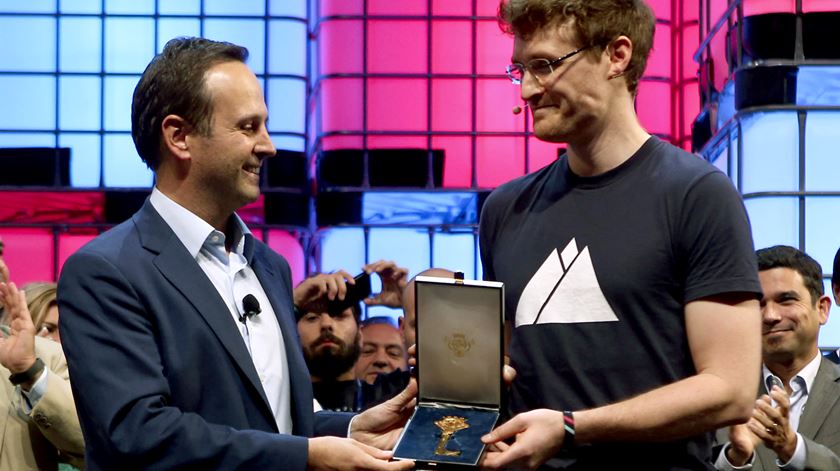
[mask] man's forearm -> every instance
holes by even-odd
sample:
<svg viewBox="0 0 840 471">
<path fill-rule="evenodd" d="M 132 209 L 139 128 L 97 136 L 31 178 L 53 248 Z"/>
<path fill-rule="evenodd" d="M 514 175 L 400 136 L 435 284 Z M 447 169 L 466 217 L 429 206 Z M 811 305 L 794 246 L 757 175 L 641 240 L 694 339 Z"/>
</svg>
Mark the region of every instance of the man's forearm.
<svg viewBox="0 0 840 471">
<path fill-rule="evenodd" d="M 576 441 L 580 443 L 601 442 L 668 441 L 696 435 L 725 426 L 746 421 L 750 417 L 751 401 L 744 401 L 735 387 L 717 376 L 710 374 L 699 374 L 659 388 L 627 400 L 594 409 L 574 412 L 576 427 Z"/>
</svg>

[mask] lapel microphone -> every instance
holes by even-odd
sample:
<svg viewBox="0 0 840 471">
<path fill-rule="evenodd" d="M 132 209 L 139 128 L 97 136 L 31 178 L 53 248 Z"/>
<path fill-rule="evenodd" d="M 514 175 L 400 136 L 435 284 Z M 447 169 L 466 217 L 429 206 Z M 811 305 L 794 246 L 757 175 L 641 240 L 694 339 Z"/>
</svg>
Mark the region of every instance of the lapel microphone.
<svg viewBox="0 0 840 471">
<path fill-rule="evenodd" d="M 239 316 L 239 320 L 245 325 L 246 320 L 260 314 L 261 310 L 259 302 L 256 297 L 252 294 L 248 294 L 243 298 L 242 302 L 242 306 L 244 314 Z"/>
<path fill-rule="evenodd" d="M 516 106 L 512 109 L 512 113 L 515 115 L 522 113 L 525 109 L 529 108 L 529 104 L 527 102 L 520 106 Z"/>
</svg>

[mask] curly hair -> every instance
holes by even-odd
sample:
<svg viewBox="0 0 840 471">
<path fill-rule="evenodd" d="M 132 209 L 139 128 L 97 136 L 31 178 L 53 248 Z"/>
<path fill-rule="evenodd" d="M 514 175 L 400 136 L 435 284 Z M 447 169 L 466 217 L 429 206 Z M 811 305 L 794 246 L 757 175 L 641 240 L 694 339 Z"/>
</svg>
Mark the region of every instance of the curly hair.
<svg viewBox="0 0 840 471">
<path fill-rule="evenodd" d="M 146 68 L 134 91 L 132 105 L 132 136 L 139 155 L 152 170 L 157 170 L 160 164 L 161 122 L 167 115 L 174 114 L 183 118 L 192 125 L 199 134 L 208 135 L 212 121 L 212 104 L 204 85 L 204 76 L 207 70 L 219 63 L 235 61 L 244 62 L 248 56 L 248 49 L 229 43 L 191 37 L 171 39 L 165 46 L 162 52 L 155 57 Z"/>
<path fill-rule="evenodd" d="M 633 53 L 624 75 L 629 91 L 635 95 L 653 44 L 655 28 L 655 18 L 649 6 L 642 0 L 502 0 L 499 5 L 497 19 L 501 28 L 505 33 L 518 36 L 526 39 L 546 27 L 565 24 L 571 21 L 580 47 L 591 47 L 599 55 L 617 36 L 625 35 L 632 41 Z"/>
</svg>

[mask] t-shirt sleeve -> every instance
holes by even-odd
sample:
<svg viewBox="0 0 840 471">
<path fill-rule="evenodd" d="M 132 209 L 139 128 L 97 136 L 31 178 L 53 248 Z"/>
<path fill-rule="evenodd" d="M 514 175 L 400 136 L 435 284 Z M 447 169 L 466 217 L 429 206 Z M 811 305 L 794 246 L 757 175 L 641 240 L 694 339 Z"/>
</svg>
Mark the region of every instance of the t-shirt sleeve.
<svg viewBox="0 0 840 471">
<path fill-rule="evenodd" d="M 690 186 L 685 194 L 680 217 L 678 244 L 684 256 L 686 275 L 684 298 L 688 302 L 715 295 L 740 292 L 751 293 L 760 298 L 761 289 L 758 279 L 756 260 L 748 216 L 740 195 L 723 173 L 716 171 L 703 176 Z"/>
</svg>

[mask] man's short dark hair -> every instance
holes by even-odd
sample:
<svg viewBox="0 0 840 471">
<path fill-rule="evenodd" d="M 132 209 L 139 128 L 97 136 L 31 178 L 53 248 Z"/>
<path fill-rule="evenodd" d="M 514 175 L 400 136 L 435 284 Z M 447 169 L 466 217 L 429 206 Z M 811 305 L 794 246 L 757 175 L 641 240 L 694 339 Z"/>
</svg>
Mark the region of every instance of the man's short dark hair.
<svg viewBox="0 0 840 471">
<path fill-rule="evenodd" d="M 793 269 L 801 275 L 805 286 L 808 290 L 814 304 L 824 293 L 824 288 L 822 279 L 823 275 L 821 266 L 817 261 L 805 253 L 793 247 L 781 245 L 777 245 L 756 251 L 758 270 L 763 271 L 775 268 L 786 268 Z"/>
<path fill-rule="evenodd" d="M 832 285 L 840 286 L 840 249 L 839 247 L 835 255 L 833 263 L 832 276 L 831 281 L 832 279 Z"/>
<path fill-rule="evenodd" d="M 245 62 L 248 56 L 247 48 L 224 42 L 218 42 L 203 38 L 187 37 L 171 39 L 165 46 L 162 52 L 155 57 L 146 68 L 134 91 L 132 106 L 132 136 L 139 155 L 151 170 L 157 170 L 160 164 L 161 134 L 161 123 L 166 116 L 172 114 L 182 117 L 200 134 L 207 135 L 211 126 L 213 110 L 211 100 L 205 88 L 204 75 L 209 68 L 220 63 L 234 61 Z"/>
<path fill-rule="evenodd" d="M 576 34 L 579 47 L 593 47 L 594 52 L 600 54 L 608 44 L 622 34 L 631 40 L 633 47 L 632 57 L 624 73 L 628 90 L 635 95 L 653 44 L 656 20 L 649 6 L 642 0 L 502 0 L 499 6 L 497 18 L 502 30 L 509 34 L 513 34 L 527 39 L 536 32 L 548 26 L 558 26 L 570 21 Z"/>
</svg>

